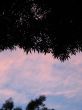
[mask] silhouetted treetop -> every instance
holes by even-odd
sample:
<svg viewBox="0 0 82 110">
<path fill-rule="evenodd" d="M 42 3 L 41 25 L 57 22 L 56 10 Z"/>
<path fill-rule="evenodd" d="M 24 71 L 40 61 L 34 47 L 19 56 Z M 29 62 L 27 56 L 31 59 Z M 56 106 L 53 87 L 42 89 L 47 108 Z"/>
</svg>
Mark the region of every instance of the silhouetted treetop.
<svg viewBox="0 0 82 110">
<path fill-rule="evenodd" d="M 45 106 L 44 101 L 46 101 L 46 97 L 44 96 L 40 96 L 34 100 L 31 100 L 27 105 L 25 110 L 56 110 L 54 109 L 49 109 Z M 5 102 L 0 109 L 1 110 L 22 110 L 22 108 L 20 107 L 15 107 L 14 109 L 14 103 L 12 99 L 13 98 L 9 98 L 9 99 L 5 101 Z M 22 105 L 21 104 L 21 106 L 22 106 Z M 23 109 L 24 109 L 24 108 L 23 107 Z"/>
<path fill-rule="evenodd" d="M 40 106 L 44 106 L 43 102 L 47 99 L 46 98 L 45 96 L 41 96 L 37 99 L 33 100 L 30 101 L 26 108 L 26 110 L 32 110 L 39 109 Z"/>
<path fill-rule="evenodd" d="M 14 102 L 13 102 L 12 98 L 9 98 L 9 99 L 5 101 L 5 102 L 2 106 L 2 110 L 12 110 L 14 106 Z"/>
<path fill-rule="evenodd" d="M 34 100 L 31 100 L 28 104 L 26 108 L 26 110 L 53 110 L 55 109 L 50 109 L 45 106 L 44 101 L 46 101 L 46 97 L 44 96 L 40 96 L 40 97 Z"/>
<path fill-rule="evenodd" d="M 77 51 L 82 51 L 82 19 L 81 4 L 79 1 L 73 0 L 68 0 L 70 1 L 64 0 L 60 0 L 62 1 L 57 0 L 53 1 L 49 0 L 6 0 L 0 0 L 0 51 L 4 50 L 5 49 L 12 49 L 16 47 L 17 46 L 24 49 L 27 53 L 33 50 L 34 51 L 36 51 L 44 53 L 52 53 L 53 56 L 63 61 L 69 58 L 70 54 L 76 54 Z"/>
</svg>

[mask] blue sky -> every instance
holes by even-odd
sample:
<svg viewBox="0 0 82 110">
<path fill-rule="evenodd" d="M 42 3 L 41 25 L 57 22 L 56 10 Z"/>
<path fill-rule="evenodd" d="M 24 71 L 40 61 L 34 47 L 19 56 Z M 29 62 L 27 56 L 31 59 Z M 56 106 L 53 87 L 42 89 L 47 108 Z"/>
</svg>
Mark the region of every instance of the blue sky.
<svg viewBox="0 0 82 110">
<path fill-rule="evenodd" d="M 69 58 L 69 61 L 66 61 L 63 63 L 58 60 L 53 58 L 51 54 L 47 54 L 47 55 L 35 53 L 30 54 L 30 52 L 27 56 L 22 49 L 17 48 L 16 50 L 12 51 L 9 50 L 1 52 L 0 55 L 0 106 L 4 101 L 10 97 L 12 97 L 15 103 L 15 106 L 20 106 L 25 107 L 26 104 L 32 99 L 34 99 L 41 95 L 45 95 L 47 98 L 46 102 L 45 102 L 47 106 L 51 108 L 55 108 L 57 110 L 82 110 L 82 53 L 77 53 L 77 55 L 76 56 L 72 56 L 70 60 Z"/>
</svg>

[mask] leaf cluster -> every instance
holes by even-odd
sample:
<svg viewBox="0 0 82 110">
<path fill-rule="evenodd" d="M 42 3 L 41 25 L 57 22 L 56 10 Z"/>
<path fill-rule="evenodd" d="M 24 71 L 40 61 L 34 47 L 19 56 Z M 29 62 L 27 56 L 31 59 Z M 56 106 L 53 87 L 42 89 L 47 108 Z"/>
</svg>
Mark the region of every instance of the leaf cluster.
<svg viewBox="0 0 82 110">
<path fill-rule="evenodd" d="M 61 1 L 57 0 L 53 1 L 49 0 L 10 0 L 6 1 L 4 0 L 0 0 L 0 51 L 2 51 L 5 49 L 13 49 L 17 46 L 24 49 L 25 52 L 27 53 L 32 51 L 36 51 L 44 53 L 52 53 L 52 55 L 56 58 L 61 59 L 59 60 L 63 61 L 69 58 L 71 54 L 76 54 L 76 52 L 82 51 L 82 19 L 81 4 L 79 1 L 75 0 L 68 0 L 70 1 L 63 0 Z"/>
</svg>

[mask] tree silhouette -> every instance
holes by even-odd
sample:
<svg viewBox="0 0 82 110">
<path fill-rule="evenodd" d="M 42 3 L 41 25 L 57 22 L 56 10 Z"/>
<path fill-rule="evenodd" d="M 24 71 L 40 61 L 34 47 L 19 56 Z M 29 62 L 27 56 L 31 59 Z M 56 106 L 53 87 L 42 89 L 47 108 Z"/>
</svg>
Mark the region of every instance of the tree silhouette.
<svg viewBox="0 0 82 110">
<path fill-rule="evenodd" d="M 34 99 L 36 100 L 31 100 L 27 105 L 25 110 L 55 110 L 53 109 L 49 109 L 45 106 L 44 101 L 46 101 L 46 97 L 44 96 L 39 96 L 39 98 Z M 14 103 L 12 99 L 13 98 L 9 98 L 9 99 L 5 101 L 6 102 L 2 105 L 2 109 L 1 107 L 0 110 L 23 110 L 21 109 L 23 108 L 19 107 L 14 108 Z"/>
<path fill-rule="evenodd" d="M 81 51 L 82 51 L 82 21 L 81 4 L 79 1 L 73 0 L 66 1 L 66 0 L 61 1 L 55 0 L 56 1 L 44 0 L 10 0 L 6 1 L 4 0 L 0 0 L 0 51 L 4 50 L 5 49 L 12 49 L 16 47 L 17 46 L 24 49 L 27 53 L 33 50 L 34 51 L 36 51 L 44 53 L 52 53 L 53 56 L 63 61 L 69 58 L 70 54 L 76 54 L 76 52 Z"/>
<path fill-rule="evenodd" d="M 35 109 L 39 110 L 39 106 L 43 106 L 44 105 L 43 102 L 45 101 L 46 97 L 45 96 L 41 96 L 37 99 L 33 100 L 30 102 L 29 103 L 26 108 L 26 110 L 35 110 Z"/>
<path fill-rule="evenodd" d="M 45 105 L 44 102 L 46 100 L 46 97 L 45 96 L 40 96 L 40 97 L 34 100 L 32 100 L 28 104 L 26 108 L 26 110 L 52 110 L 52 109 L 48 109 Z M 53 110 L 54 110 L 54 109 Z"/>
<path fill-rule="evenodd" d="M 10 99 L 6 100 L 2 107 L 2 110 L 12 110 L 14 106 L 14 101 L 13 103 L 12 98 L 8 98 Z"/>
</svg>

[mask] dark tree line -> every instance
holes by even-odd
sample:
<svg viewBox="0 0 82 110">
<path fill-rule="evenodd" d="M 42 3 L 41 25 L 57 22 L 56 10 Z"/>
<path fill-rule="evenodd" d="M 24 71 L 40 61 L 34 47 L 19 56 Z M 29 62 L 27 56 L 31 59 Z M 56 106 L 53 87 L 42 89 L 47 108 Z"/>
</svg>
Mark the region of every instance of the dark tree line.
<svg viewBox="0 0 82 110">
<path fill-rule="evenodd" d="M 12 0 L 0 0 L 0 51 L 2 51 L 5 49 L 12 49 L 16 47 L 17 46 L 24 49 L 25 52 L 36 51 L 44 53 L 52 53 L 53 56 L 63 61 L 69 58 L 70 54 L 76 54 L 76 52 L 81 51 L 82 51 L 82 14 L 81 7 L 82 7 L 80 2 L 76 0 L 60 0 L 62 1 L 56 0 Z"/>
<path fill-rule="evenodd" d="M 39 96 L 41 97 L 34 99 L 36 100 L 32 100 L 27 104 L 26 109 L 27 110 L 53 110 L 55 109 L 51 109 L 47 108 L 45 104 L 44 105 L 44 101 L 46 101 L 46 97 L 44 96 Z M 1 110 L 22 110 L 22 108 L 20 107 L 15 107 L 14 109 L 14 103 L 12 99 L 13 98 L 9 98 L 9 99 L 5 101 L 5 102 L 0 109 Z"/>
</svg>

